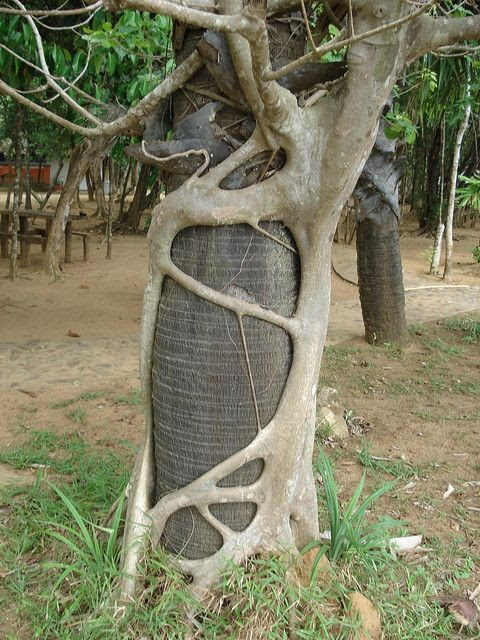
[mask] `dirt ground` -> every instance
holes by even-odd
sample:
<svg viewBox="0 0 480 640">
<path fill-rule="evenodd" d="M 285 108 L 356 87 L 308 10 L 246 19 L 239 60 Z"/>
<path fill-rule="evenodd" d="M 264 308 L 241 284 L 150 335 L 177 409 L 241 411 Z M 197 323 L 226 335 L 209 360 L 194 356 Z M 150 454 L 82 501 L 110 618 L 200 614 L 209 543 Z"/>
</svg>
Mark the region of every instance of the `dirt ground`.
<svg viewBox="0 0 480 640">
<path fill-rule="evenodd" d="M 480 265 L 474 263 L 470 251 L 478 242 L 479 231 L 458 229 L 456 235 L 452 286 L 445 287 L 441 280 L 428 277 L 426 256 L 432 239 L 417 235 L 412 228 L 404 228 L 401 237 L 409 324 L 414 326 L 411 345 L 403 352 L 372 349 L 362 341 L 363 329 L 356 287 L 333 275 L 328 343 L 341 350 L 326 353 L 324 382 L 338 388 L 345 408 L 367 418 L 374 427 L 367 433 L 373 452 L 380 457 L 397 459 L 419 472 L 405 474 L 405 501 L 399 499 L 388 509 L 408 521 L 411 532 L 424 529 L 436 508 L 447 515 L 435 519 L 436 534 L 452 536 L 463 530 L 468 539 L 478 536 L 479 512 L 467 507 L 480 507 L 478 498 L 480 429 L 479 389 L 468 390 L 468 383 L 480 385 L 479 345 L 453 347 L 447 360 L 440 345 L 435 362 L 422 325 L 461 313 L 480 310 Z M 91 261 L 83 263 L 80 238 L 74 238 L 73 263 L 62 265 L 62 279 L 54 282 L 42 273 L 40 248 L 33 247 L 31 268 L 20 268 L 20 276 L 14 284 L 7 279 L 8 260 L 0 260 L 0 449 L 15 447 L 30 429 L 45 429 L 61 433 L 77 432 L 92 442 L 128 441 L 136 447 L 142 434 L 143 418 L 140 410 L 137 347 L 143 288 L 146 276 L 148 252 L 145 236 L 114 236 L 113 259 L 107 262 L 101 234 L 91 233 Z M 362 469 L 355 460 L 362 443 L 354 438 L 347 445 L 348 458 L 340 465 L 342 482 L 348 490 L 359 477 Z M 332 257 L 337 271 L 355 281 L 355 247 L 335 244 Z M 34 476 L 35 470 L 18 472 L 0 465 L 0 481 L 24 481 Z M 457 490 L 448 503 L 441 498 L 450 482 Z M 451 345 L 443 327 L 437 327 L 439 344 Z M 446 393 L 453 383 L 467 392 Z M 91 218 L 75 226 L 85 229 L 93 225 Z M 439 471 L 432 482 L 430 471 L 436 464 Z M 458 502 L 463 495 L 462 512 Z"/>
</svg>

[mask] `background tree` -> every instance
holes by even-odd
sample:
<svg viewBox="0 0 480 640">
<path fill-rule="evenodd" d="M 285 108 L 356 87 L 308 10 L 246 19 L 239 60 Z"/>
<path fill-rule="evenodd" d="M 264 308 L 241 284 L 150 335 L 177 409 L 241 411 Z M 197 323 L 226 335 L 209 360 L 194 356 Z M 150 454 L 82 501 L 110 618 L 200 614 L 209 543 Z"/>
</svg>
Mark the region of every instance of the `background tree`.
<svg viewBox="0 0 480 640">
<path fill-rule="evenodd" d="M 359 292 L 366 338 L 369 343 L 378 343 L 391 342 L 402 345 L 405 341 L 407 334 L 405 311 L 405 296 L 403 282 L 403 273 L 399 237 L 399 220 L 401 214 L 398 195 L 400 182 L 404 166 L 404 158 L 396 156 L 396 142 L 385 118 L 380 119 L 379 127 L 374 147 L 366 163 L 354 192 L 356 204 L 356 229 L 357 265 Z M 384 115 L 388 114 L 390 106 L 386 105 Z M 390 139 L 386 134 L 390 133 Z"/>
</svg>

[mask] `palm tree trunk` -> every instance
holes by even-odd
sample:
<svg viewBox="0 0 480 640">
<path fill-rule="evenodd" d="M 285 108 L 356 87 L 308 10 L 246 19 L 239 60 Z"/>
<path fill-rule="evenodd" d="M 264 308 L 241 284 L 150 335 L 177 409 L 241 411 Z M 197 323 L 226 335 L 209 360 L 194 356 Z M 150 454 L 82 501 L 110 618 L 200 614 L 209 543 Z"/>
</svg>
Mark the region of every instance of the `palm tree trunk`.
<svg viewBox="0 0 480 640">
<path fill-rule="evenodd" d="M 383 131 L 383 121 L 379 127 L 376 142 L 355 190 L 355 198 L 357 206 L 357 264 L 360 299 L 366 339 L 370 344 L 390 342 L 403 344 L 406 340 L 405 296 L 403 282 L 403 274 L 399 240 L 398 220 L 400 213 L 398 197 L 398 185 L 402 171 L 402 164 L 395 161 L 395 142 L 386 138 Z"/>
</svg>

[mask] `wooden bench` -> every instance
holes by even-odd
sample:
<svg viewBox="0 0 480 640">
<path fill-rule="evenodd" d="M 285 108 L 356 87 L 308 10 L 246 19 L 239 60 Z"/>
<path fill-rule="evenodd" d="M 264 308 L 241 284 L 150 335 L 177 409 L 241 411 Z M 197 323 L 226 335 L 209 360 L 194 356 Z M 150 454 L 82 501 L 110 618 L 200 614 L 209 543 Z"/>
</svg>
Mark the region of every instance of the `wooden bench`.
<svg viewBox="0 0 480 640">
<path fill-rule="evenodd" d="M 17 239 L 20 243 L 21 251 L 21 267 L 30 267 L 30 244 L 41 244 L 43 253 L 45 251 L 47 239 L 43 235 L 27 234 L 23 234 L 17 233 Z M 6 239 L 7 241 L 12 239 L 12 233 L 10 232 L 0 231 L 0 237 Z"/>
<path fill-rule="evenodd" d="M 89 246 L 89 234 L 84 232 L 72 231 L 72 235 L 82 237 L 83 243 L 83 256 L 84 262 L 85 262 L 89 261 L 90 257 Z M 71 252 L 71 247 L 70 249 L 70 254 Z"/>
</svg>

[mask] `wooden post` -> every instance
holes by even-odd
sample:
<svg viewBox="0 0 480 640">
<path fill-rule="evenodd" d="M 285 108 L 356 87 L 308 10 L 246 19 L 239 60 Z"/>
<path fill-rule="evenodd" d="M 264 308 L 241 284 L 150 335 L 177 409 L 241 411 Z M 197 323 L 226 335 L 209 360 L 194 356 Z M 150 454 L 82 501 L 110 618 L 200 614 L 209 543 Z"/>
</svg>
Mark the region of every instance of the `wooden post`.
<svg viewBox="0 0 480 640">
<path fill-rule="evenodd" d="M 21 240 L 21 266 L 24 267 L 29 267 L 30 265 L 30 244 L 29 240 Z"/>
<path fill-rule="evenodd" d="M 85 235 L 87 234 L 83 235 L 83 248 L 84 262 L 86 262 L 90 260 L 89 247 L 89 239 L 87 235 Z"/>
<path fill-rule="evenodd" d="M 72 263 L 71 255 L 72 257 L 72 220 L 67 220 L 65 228 L 65 263 Z"/>
<path fill-rule="evenodd" d="M 8 255 L 8 238 L 2 235 L 0 238 L 0 254 L 2 258 L 6 258 Z M 9 215 L 2 213 L 0 219 L 0 231 L 3 233 L 8 232 L 9 222 Z"/>
</svg>

